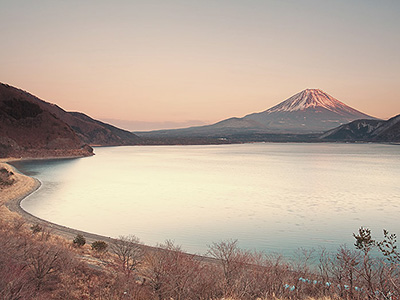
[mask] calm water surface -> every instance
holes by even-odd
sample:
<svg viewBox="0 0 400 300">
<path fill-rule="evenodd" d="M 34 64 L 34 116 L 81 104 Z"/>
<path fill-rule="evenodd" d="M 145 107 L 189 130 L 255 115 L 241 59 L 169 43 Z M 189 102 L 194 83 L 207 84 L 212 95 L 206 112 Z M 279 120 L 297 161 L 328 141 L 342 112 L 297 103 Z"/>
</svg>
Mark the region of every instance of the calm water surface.
<svg viewBox="0 0 400 300">
<path fill-rule="evenodd" d="M 148 146 L 95 148 L 95 157 L 76 159 L 16 163 L 18 169 L 39 179 L 43 184 L 39 190 L 23 201 L 22 205 L 25 210 L 41 218 L 60 224 L 86 231 L 114 237 L 122 235 L 134 234 L 147 244 L 154 245 L 170 238 L 189 252 L 205 253 L 209 244 L 225 239 L 238 239 L 240 247 L 271 252 L 278 251 L 288 255 L 298 248 L 316 248 L 322 246 L 333 250 L 345 242 L 351 247 L 353 241 L 352 234 L 361 226 L 369 226 L 376 237 L 380 237 L 383 228 L 400 235 L 400 147 L 395 145 L 353 144 L 245 144 L 241 145 L 198 146 Z"/>
</svg>

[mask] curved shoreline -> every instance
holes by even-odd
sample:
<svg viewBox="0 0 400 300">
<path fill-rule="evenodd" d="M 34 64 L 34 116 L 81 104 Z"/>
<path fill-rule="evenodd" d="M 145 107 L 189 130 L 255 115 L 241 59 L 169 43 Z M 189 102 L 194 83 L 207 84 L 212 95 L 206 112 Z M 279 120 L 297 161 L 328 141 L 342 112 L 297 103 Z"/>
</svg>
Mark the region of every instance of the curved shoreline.
<svg viewBox="0 0 400 300">
<path fill-rule="evenodd" d="M 65 239 L 71 242 L 79 233 L 85 237 L 87 243 L 91 243 L 98 240 L 104 241 L 110 244 L 115 242 L 116 239 L 98 234 L 87 232 L 61 225 L 37 217 L 23 209 L 20 204 L 27 197 L 40 188 L 41 183 L 38 179 L 25 175 L 16 168 L 8 163 L 16 160 L 9 159 L 7 160 L 0 160 L 0 168 L 5 168 L 8 170 L 13 172 L 16 180 L 14 184 L 5 189 L 0 189 L 0 210 L 1 216 L 5 219 L 11 219 L 20 216 L 27 223 L 32 225 L 37 224 L 41 225 L 43 229 L 47 230 L 52 234 L 56 235 Z M 202 261 L 215 262 L 215 258 L 208 257 L 203 255 L 187 253 L 184 253 Z M 165 251 L 162 248 L 141 244 L 144 249 L 154 251 Z"/>
<path fill-rule="evenodd" d="M 14 213 L 20 216 L 28 223 L 31 224 L 38 224 L 52 233 L 72 241 L 77 234 L 82 234 L 90 242 L 97 240 L 103 240 L 107 242 L 112 242 L 112 238 L 92 233 L 86 232 L 68 227 L 53 223 L 35 216 L 24 210 L 21 206 L 21 202 L 28 196 L 39 189 L 42 183 L 38 179 L 25 175 L 13 166 L 3 161 L 0 166 L 5 168 L 13 172 L 15 177 L 15 181 L 13 185 L 2 190 L 0 190 L 0 203 L 4 205 L 10 214 L 4 217 L 12 218 Z M 2 212 L 7 214 L 7 210 Z"/>
</svg>

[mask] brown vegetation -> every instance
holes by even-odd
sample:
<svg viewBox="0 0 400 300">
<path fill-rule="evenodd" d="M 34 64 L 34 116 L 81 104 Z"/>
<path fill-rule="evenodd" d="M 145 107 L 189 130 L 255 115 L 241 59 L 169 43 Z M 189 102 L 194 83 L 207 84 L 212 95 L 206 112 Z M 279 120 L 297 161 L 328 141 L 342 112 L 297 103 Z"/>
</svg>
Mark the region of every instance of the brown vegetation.
<svg viewBox="0 0 400 300">
<path fill-rule="evenodd" d="M 142 245 L 136 236 L 127 236 L 114 240 L 91 236 L 84 233 L 72 234 L 72 229 L 68 229 L 67 239 L 58 236 L 60 229 L 44 222 L 29 224 L 19 217 L 12 214 L 2 205 L 36 188 L 33 179 L 12 171 L 9 166 L 3 165 L 9 177 L 16 181 L 0 190 L 0 299 L 184 299 L 378 299 L 397 299 L 400 292 L 400 255 L 396 247 L 396 236 L 384 230 L 383 241 L 373 241 L 370 230 L 362 227 L 355 235 L 355 249 L 340 247 L 336 252 L 301 250 L 290 260 L 286 260 L 280 255 L 272 255 L 240 249 L 234 239 L 211 244 L 207 256 L 196 256 L 185 253 L 170 240 L 154 248 Z"/>
<path fill-rule="evenodd" d="M 0 299 L 224 299 L 307 299 L 311 298 L 348 299 L 396 299 L 400 291 L 398 254 L 395 247 L 396 237 L 386 232 L 384 241 L 377 243 L 371 239 L 367 229 L 361 229 L 356 236 L 358 249 L 352 250 L 342 247 L 333 256 L 324 251 L 316 252 L 300 251 L 300 256 L 292 261 L 286 261 L 280 256 L 242 250 L 237 245 L 237 241 L 225 241 L 212 244 L 209 248 L 209 257 L 200 257 L 184 253 L 179 247 L 168 241 L 157 249 L 144 247 L 135 236 L 122 237 L 106 249 L 98 250 L 87 245 L 78 247 L 72 242 L 53 235 L 48 229 L 25 225 L 19 218 L 8 222 L 0 221 Z M 384 260 L 370 255 L 373 248 L 385 249 Z"/>
<path fill-rule="evenodd" d="M 73 156 L 83 156 L 92 155 L 92 149 L 83 142 L 80 139 L 70 126 L 64 122 L 44 107 L 41 107 L 41 103 L 33 101 L 22 92 L 7 86 L 0 84 L 0 157 L 31 157 L 62 156 L 72 155 Z"/>
<path fill-rule="evenodd" d="M 72 156 L 92 156 L 93 149 L 89 145 L 135 145 L 141 142 L 141 139 L 132 133 L 93 119 L 82 113 L 65 111 L 56 105 L 44 101 L 27 92 L 5 84 L 0 83 L 0 157 L 26 157 L 30 158 Z"/>
<path fill-rule="evenodd" d="M 8 186 L 12 185 L 15 181 L 14 176 L 13 177 L 14 173 L 11 171 L 10 171 L 3 167 L 1 167 L 0 170 L 0 188 L 5 187 L 3 186 Z"/>
</svg>

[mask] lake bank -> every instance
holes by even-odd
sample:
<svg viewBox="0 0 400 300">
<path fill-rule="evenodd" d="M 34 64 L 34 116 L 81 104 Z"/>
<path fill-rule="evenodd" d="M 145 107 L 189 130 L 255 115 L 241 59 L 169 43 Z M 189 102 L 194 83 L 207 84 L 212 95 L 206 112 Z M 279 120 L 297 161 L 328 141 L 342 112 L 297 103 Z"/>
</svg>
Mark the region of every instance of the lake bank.
<svg viewBox="0 0 400 300">
<path fill-rule="evenodd" d="M 36 216 L 54 223 L 107 237 L 134 234 L 147 244 L 153 246 L 168 239 L 172 239 L 190 253 L 206 253 L 210 244 L 226 239 L 238 239 L 242 248 L 270 253 L 277 252 L 291 257 L 298 248 L 316 249 L 322 246 L 334 251 L 342 244 L 353 245 L 352 233 L 363 225 L 378 233 L 384 228 L 394 232 L 400 232 L 397 221 L 399 188 L 397 182 L 400 177 L 399 148 L 393 145 L 357 144 L 294 144 L 255 144 L 204 146 L 174 146 L 104 147 L 96 148 L 96 156 L 85 159 L 22 162 L 13 164 L 25 174 L 39 178 L 43 184 L 42 188 L 22 202 L 23 209 Z"/>
<path fill-rule="evenodd" d="M 31 177 L 24 175 L 17 170 L 6 162 L 0 162 L 0 168 L 3 168 L 14 174 L 13 176 L 14 182 L 12 185 L 4 187 L 0 190 L 0 194 L 1 212 L 3 219 L 8 220 L 14 218 L 18 215 L 24 217 L 30 216 L 20 208 L 20 202 L 27 196 L 32 193 L 40 187 L 40 181 Z M 24 213 L 28 215 L 24 216 Z"/>
<path fill-rule="evenodd" d="M 37 179 L 26 175 L 22 173 L 17 169 L 8 163 L 17 160 L 13 158 L 11 159 L 2 159 L 0 163 L 0 168 L 4 168 L 14 173 L 13 178 L 15 180 L 13 184 L 0 190 L 0 213 L 3 219 L 3 220 L 10 221 L 14 220 L 20 216 L 24 221 L 30 225 L 38 224 L 52 233 L 68 240 L 73 240 L 76 235 L 79 234 L 83 234 L 88 242 L 92 242 L 96 240 L 103 240 L 109 242 L 113 241 L 111 238 L 78 230 L 53 223 L 35 216 L 22 209 L 21 202 L 28 196 L 38 190 L 41 186 L 41 182 Z M 65 157 L 61 158 L 48 158 L 51 159 L 58 159 L 73 158 L 71 157 Z M 40 158 L 43 160 L 47 158 Z"/>
<path fill-rule="evenodd" d="M 95 241 L 104 241 L 110 244 L 115 243 L 116 239 L 102 235 L 92 233 L 57 224 L 35 216 L 24 210 L 21 206 L 21 202 L 27 197 L 38 190 L 42 184 L 38 179 L 28 176 L 22 173 L 16 168 L 8 163 L 24 160 L 23 159 L 0 159 L 0 169 L 4 168 L 13 173 L 13 179 L 15 180 L 13 184 L 3 189 L 0 189 L 0 214 L 3 220 L 7 222 L 14 222 L 19 218 L 30 227 L 30 226 L 38 224 L 45 230 L 52 234 L 62 238 L 70 242 L 79 234 L 83 236 L 88 244 L 90 244 Z M 215 259 L 205 256 L 188 253 L 185 253 L 201 261 L 211 262 L 215 263 Z M 164 249 L 143 244 L 141 244 L 144 250 L 153 252 L 164 251 Z M 77 158 L 80 157 L 62 157 L 60 158 L 47 158 L 33 159 L 36 160 L 51 160 Z"/>
</svg>

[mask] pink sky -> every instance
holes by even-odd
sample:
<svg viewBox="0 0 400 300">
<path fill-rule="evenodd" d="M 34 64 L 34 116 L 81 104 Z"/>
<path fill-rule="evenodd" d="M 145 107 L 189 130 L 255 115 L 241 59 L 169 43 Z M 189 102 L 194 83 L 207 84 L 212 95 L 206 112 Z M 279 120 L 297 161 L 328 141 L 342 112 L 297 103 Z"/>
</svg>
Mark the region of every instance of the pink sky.
<svg viewBox="0 0 400 300">
<path fill-rule="evenodd" d="M 306 88 L 319 88 L 346 104 L 373 116 L 387 118 L 400 113 L 400 68 L 399 1 L 274 1 L 246 0 L 194 1 L 41 1 L 27 3 L 16 1 L 3 2 L 0 14 L 0 31 L 2 38 L 0 53 L 0 81 L 24 89 L 47 101 L 55 103 L 67 110 L 84 112 L 93 117 L 105 120 L 124 120 L 125 128 L 135 130 L 178 127 L 214 122 L 234 116 L 240 117 L 252 112 L 263 111 Z"/>
</svg>

